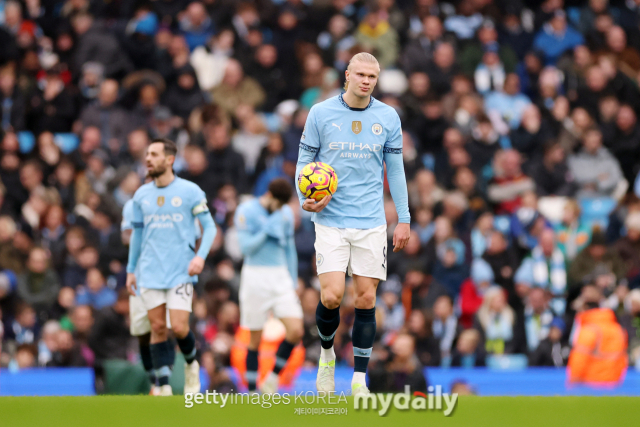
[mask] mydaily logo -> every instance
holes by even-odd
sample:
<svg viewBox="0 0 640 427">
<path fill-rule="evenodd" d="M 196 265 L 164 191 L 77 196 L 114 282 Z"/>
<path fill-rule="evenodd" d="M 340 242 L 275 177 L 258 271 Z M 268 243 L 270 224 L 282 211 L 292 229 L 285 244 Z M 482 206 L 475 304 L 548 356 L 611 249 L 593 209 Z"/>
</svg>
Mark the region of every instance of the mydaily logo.
<svg viewBox="0 0 640 427">
<path fill-rule="evenodd" d="M 429 386 L 427 395 L 421 392 L 416 391 L 411 395 L 409 385 L 405 385 L 405 389 L 404 393 L 372 393 L 368 395 L 356 395 L 354 399 L 354 410 L 377 410 L 380 416 L 385 416 L 388 412 L 392 405 L 396 410 L 413 410 L 418 411 L 435 410 L 439 411 L 443 410 L 443 415 L 447 417 L 451 415 L 457 404 L 458 394 L 454 393 L 450 395 L 442 392 L 442 386 Z"/>
</svg>

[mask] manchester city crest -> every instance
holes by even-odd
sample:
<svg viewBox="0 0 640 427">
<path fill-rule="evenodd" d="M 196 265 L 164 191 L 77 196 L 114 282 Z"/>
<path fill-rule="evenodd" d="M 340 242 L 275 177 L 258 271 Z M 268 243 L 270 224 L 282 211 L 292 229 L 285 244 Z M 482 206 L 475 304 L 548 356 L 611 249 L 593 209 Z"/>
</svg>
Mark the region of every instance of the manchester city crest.
<svg viewBox="0 0 640 427">
<path fill-rule="evenodd" d="M 372 131 L 375 135 L 379 135 L 383 132 L 383 128 L 381 124 L 380 124 L 377 123 L 372 126 Z"/>
</svg>

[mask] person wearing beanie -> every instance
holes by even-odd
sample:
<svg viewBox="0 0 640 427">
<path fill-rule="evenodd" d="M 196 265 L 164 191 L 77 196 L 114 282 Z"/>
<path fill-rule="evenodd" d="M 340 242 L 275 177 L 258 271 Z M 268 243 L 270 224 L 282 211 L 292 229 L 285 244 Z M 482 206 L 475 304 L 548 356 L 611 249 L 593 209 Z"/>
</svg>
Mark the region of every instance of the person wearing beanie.
<svg viewBox="0 0 640 427">
<path fill-rule="evenodd" d="M 616 284 L 626 281 L 627 273 L 627 269 L 621 257 L 614 249 L 607 246 L 606 237 L 604 233 L 598 229 L 593 232 L 591 241 L 588 247 L 581 251 L 572 263 L 568 271 L 568 278 L 571 287 L 578 287 L 590 283 L 596 283 L 601 289 L 605 289 L 605 296 L 610 296 Z"/>
<path fill-rule="evenodd" d="M 627 215 L 624 223 L 627 233 L 614 243 L 613 247 L 622 260 L 625 264 L 627 269 L 626 277 L 631 289 L 636 288 L 640 285 L 640 212 L 632 212 Z"/>
<path fill-rule="evenodd" d="M 571 349 L 566 342 L 563 341 L 562 338 L 566 329 L 566 324 L 562 318 L 556 317 L 550 322 L 548 336 L 540 342 L 538 346 L 529 356 L 529 366 L 545 366 L 562 367 L 566 365 L 569 355 Z"/>
</svg>

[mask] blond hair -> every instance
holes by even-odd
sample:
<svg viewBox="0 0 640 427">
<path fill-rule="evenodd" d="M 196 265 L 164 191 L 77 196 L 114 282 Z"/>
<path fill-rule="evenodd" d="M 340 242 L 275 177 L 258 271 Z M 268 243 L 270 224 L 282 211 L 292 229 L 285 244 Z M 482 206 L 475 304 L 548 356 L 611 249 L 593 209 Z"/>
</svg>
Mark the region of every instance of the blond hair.
<svg viewBox="0 0 640 427">
<path fill-rule="evenodd" d="M 351 65 L 357 62 L 375 64 L 379 67 L 378 60 L 371 54 L 367 52 L 361 52 L 354 55 L 350 60 L 348 65 L 347 70 L 351 71 Z M 344 90 L 346 91 L 348 87 L 348 81 L 345 81 Z"/>
</svg>

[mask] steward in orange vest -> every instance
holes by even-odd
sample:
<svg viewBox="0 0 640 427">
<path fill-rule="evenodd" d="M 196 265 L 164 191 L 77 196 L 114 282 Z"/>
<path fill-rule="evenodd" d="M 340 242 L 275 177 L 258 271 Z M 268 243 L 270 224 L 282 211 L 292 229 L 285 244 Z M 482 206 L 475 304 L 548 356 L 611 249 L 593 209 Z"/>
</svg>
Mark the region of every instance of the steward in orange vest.
<svg viewBox="0 0 640 427">
<path fill-rule="evenodd" d="M 577 338 L 574 343 L 568 362 L 568 377 L 570 383 L 585 383 L 591 385 L 603 385 L 608 386 L 615 385 L 623 379 L 628 365 L 627 346 L 628 342 L 626 332 L 618 323 L 614 313 L 611 309 L 601 308 L 591 308 L 578 314 L 575 318 L 579 328 Z M 586 307 L 598 306 L 593 302 L 586 302 Z"/>
</svg>

